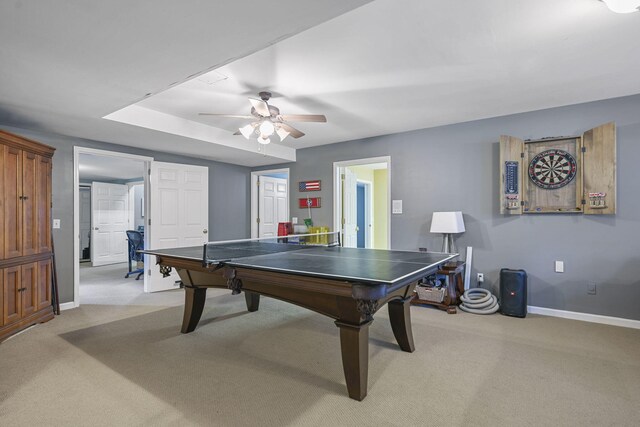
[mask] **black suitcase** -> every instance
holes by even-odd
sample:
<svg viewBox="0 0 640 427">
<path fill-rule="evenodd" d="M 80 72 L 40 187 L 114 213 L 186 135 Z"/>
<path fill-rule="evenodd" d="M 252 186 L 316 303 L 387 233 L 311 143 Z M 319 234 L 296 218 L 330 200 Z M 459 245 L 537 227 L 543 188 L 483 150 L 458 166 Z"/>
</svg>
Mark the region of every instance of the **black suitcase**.
<svg viewBox="0 0 640 427">
<path fill-rule="evenodd" d="M 508 316 L 512 316 L 524 318 L 527 313 L 527 273 L 523 270 L 500 269 L 500 307 L 501 313 Z"/>
</svg>

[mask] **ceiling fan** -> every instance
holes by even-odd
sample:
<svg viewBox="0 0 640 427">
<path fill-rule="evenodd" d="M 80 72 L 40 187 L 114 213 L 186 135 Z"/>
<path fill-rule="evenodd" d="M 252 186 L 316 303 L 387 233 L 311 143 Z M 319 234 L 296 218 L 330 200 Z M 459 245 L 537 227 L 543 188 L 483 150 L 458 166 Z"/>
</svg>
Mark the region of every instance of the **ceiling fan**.
<svg viewBox="0 0 640 427">
<path fill-rule="evenodd" d="M 258 93 L 261 99 L 248 98 L 251 105 L 250 115 L 238 115 L 207 113 L 198 113 L 201 115 L 235 118 L 250 119 L 254 121 L 240 128 L 234 135 L 243 135 L 247 140 L 256 133 L 258 142 L 262 144 L 268 144 L 271 142 L 270 137 L 275 133 L 279 136 L 281 141 L 290 135 L 294 138 L 299 138 L 306 135 L 286 122 L 327 122 L 325 115 L 299 114 L 286 115 L 281 114 L 279 109 L 273 105 L 269 105 L 267 101 L 271 98 L 272 94 L 266 90 Z"/>
</svg>

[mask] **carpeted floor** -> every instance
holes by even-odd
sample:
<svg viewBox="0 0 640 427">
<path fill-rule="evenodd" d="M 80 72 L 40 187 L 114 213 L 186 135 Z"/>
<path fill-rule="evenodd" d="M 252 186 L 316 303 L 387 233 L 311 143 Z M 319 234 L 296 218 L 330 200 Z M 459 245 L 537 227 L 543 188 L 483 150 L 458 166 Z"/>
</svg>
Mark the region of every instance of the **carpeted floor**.
<svg viewBox="0 0 640 427">
<path fill-rule="evenodd" d="M 0 344 L 0 425 L 25 426 L 50 425 L 182 425 L 239 426 L 405 426 L 429 425 L 508 426 L 635 426 L 640 425 L 640 330 L 636 330 L 533 315 L 520 319 L 496 315 L 484 317 L 463 313 L 452 315 L 431 308 L 411 307 L 416 351 L 410 354 L 400 351 L 393 338 L 386 309 L 378 312 L 370 329 L 369 382 L 368 396 L 362 403 L 348 399 L 341 364 L 338 331 L 331 319 L 276 300 L 262 298 L 259 312 L 247 313 L 243 296 L 233 296 L 226 290 L 210 290 L 202 321 L 194 333 L 180 334 L 182 290 L 159 294 L 116 297 L 95 299 L 110 303 L 89 304 L 67 311 L 49 323 L 39 325 Z M 117 304 L 134 298 L 135 305 Z"/>
</svg>

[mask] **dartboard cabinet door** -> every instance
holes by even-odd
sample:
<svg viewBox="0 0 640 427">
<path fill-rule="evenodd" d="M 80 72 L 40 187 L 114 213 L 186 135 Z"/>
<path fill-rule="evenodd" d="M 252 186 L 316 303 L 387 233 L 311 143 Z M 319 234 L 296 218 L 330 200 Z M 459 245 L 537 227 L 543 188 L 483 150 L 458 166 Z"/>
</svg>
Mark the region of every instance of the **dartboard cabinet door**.
<svg viewBox="0 0 640 427">
<path fill-rule="evenodd" d="M 518 215 L 523 213 L 523 194 L 522 190 L 523 176 L 524 140 L 512 136 L 502 135 L 500 138 L 500 166 L 501 170 L 500 177 L 500 213 L 510 215 Z"/>
<path fill-rule="evenodd" d="M 507 215 L 527 213 L 561 213 L 616 214 L 616 133 L 615 124 L 611 122 L 592 129 L 580 136 L 548 138 L 528 142 L 512 136 L 500 136 L 500 213 Z"/>
<path fill-rule="evenodd" d="M 584 133 L 582 137 L 583 147 L 582 151 L 583 161 L 583 210 L 585 214 L 598 215 L 616 213 L 616 127 L 614 122 L 610 122 L 592 129 Z"/>
</svg>

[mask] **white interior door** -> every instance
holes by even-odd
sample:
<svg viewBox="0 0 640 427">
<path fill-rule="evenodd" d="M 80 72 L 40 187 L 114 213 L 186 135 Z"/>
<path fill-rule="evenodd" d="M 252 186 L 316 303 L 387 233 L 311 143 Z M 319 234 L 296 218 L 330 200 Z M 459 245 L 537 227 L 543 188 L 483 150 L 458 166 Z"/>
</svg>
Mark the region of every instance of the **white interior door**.
<svg viewBox="0 0 640 427">
<path fill-rule="evenodd" d="M 79 208 L 80 216 L 79 214 L 80 238 L 80 259 L 84 259 L 82 255 L 83 253 L 83 249 L 90 246 L 91 226 L 91 188 L 87 187 L 81 187 L 79 193 L 80 198 L 79 199 L 80 204 Z"/>
<path fill-rule="evenodd" d="M 343 194 L 343 247 L 357 247 L 357 176 L 348 168 L 344 168 L 344 176 L 342 188 Z"/>
<path fill-rule="evenodd" d="M 93 182 L 91 189 L 91 239 L 92 245 L 91 256 L 92 266 L 98 266 L 124 262 L 128 260 L 126 231 L 128 227 L 128 185 Z"/>
<path fill-rule="evenodd" d="M 208 168 L 199 166 L 158 162 L 151 162 L 149 191 L 150 205 L 149 213 L 145 213 L 146 229 L 149 233 L 149 249 L 160 249 L 180 247 L 201 246 L 208 241 Z M 180 280 L 175 270 L 170 276 L 163 278 L 155 264 L 155 256 L 146 256 L 145 257 L 145 292 L 153 292 L 177 288 L 176 282 Z"/>
<path fill-rule="evenodd" d="M 259 176 L 259 216 L 260 220 L 259 224 L 259 237 L 269 237 L 277 235 L 278 227 L 278 222 L 287 222 L 289 217 L 289 205 L 287 183 L 287 179 L 283 178 L 278 178 L 263 176 Z"/>
</svg>

